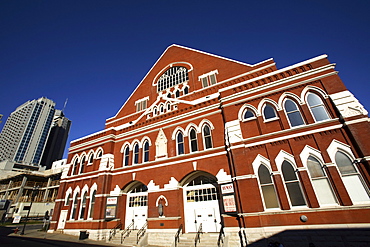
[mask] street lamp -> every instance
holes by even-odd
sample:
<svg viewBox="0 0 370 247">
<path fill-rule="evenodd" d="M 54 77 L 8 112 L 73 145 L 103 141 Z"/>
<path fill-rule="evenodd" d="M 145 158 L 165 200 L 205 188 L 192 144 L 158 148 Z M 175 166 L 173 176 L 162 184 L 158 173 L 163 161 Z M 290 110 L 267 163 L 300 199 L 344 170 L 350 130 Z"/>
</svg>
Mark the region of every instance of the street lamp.
<svg viewBox="0 0 370 247">
<path fill-rule="evenodd" d="M 24 235 L 25 230 L 28 219 L 32 205 L 33 201 L 34 198 L 39 189 L 39 186 L 34 186 L 32 190 L 31 199 L 30 207 L 29 207 L 27 215 L 25 221 L 24 226 L 20 234 L 20 235 Z"/>
</svg>

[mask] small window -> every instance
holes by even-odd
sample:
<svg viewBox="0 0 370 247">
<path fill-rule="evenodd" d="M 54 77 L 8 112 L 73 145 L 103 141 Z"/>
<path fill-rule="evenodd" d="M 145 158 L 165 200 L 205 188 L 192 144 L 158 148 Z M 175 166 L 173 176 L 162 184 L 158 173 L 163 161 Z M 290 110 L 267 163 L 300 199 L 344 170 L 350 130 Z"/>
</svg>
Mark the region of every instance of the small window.
<svg viewBox="0 0 370 247">
<path fill-rule="evenodd" d="M 249 109 L 246 109 L 244 113 L 244 118 L 243 116 L 244 120 L 253 119 L 255 118 L 254 112 Z"/>
<path fill-rule="evenodd" d="M 205 126 L 204 124 L 203 130 L 203 134 L 205 149 L 213 148 L 212 147 L 212 142 L 211 131 L 210 127 L 206 124 Z"/>
<path fill-rule="evenodd" d="M 175 94 L 175 98 L 181 97 L 180 96 L 180 91 L 178 90 L 176 90 Z"/>
<path fill-rule="evenodd" d="M 288 98 L 285 102 L 284 106 L 286 113 L 288 117 L 289 122 L 292 128 L 293 127 L 303 125 L 304 125 L 304 122 L 298 107 L 295 102 L 289 99 Z"/>
<path fill-rule="evenodd" d="M 77 168 L 78 164 L 78 159 L 75 159 L 74 163 L 73 164 L 71 175 L 75 175 L 76 173 Z"/>
<path fill-rule="evenodd" d="M 76 193 L 74 198 L 73 201 L 73 205 L 70 219 L 75 219 L 76 215 L 78 201 L 78 197 L 79 193 Z"/>
<path fill-rule="evenodd" d="M 191 152 L 193 152 L 198 151 L 197 138 L 196 131 L 193 129 L 191 129 L 190 132 L 190 148 Z"/>
<path fill-rule="evenodd" d="M 149 142 L 147 141 L 146 140 L 143 146 L 144 147 L 143 154 L 143 162 L 148 162 L 149 160 Z"/>
<path fill-rule="evenodd" d="M 86 196 L 87 192 L 85 192 L 82 197 L 81 206 L 79 219 L 83 219 L 84 217 L 85 212 L 86 208 Z"/>
<path fill-rule="evenodd" d="M 79 172 L 80 174 L 84 172 L 85 164 L 86 160 L 86 156 L 83 156 L 80 163 L 80 171 Z"/>
<path fill-rule="evenodd" d="M 218 70 L 215 70 L 203 75 L 199 76 L 199 80 L 201 81 L 203 88 L 211 86 L 217 83 L 216 73 L 217 74 L 218 74 Z"/>
<path fill-rule="evenodd" d="M 90 153 L 88 160 L 88 163 L 91 164 L 93 163 L 94 156 L 93 153 Z"/>
<path fill-rule="evenodd" d="M 330 118 L 327 112 L 324 104 L 320 97 L 315 94 L 311 93 L 309 93 L 307 97 L 308 104 L 311 111 L 313 115 L 316 122 L 325 120 L 330 119 Z"/>
<path fill-rule="evenodd" d="M 71 195 L 69 192 L 66 197 L 64 205 L 67 206 L 69 205 Z"/>
<path fill-rule="evenodd" d="M 190 88 L 186 87 L 184 89 L 184 95 L 187 95 L 189 93 L 189 89 Z"/>
<path fill-rule="evenodd" d="M 277 118 L 276 112 L 273 106 L 269 104 L 266 104 L 263 110 L 264 119 L 267 120 L 269 120 Z"/>
<path fill-rule="evenodd" d="M 176 138 L 177 144 L 177 154 L 179 155 L 184 154 L 184 140 L 182 132 L 179 131 Z"/>
<path fill-rule="evenodd" d="M 143 110 L 147 108 L 147 105 L 148 97 L 147 97 L 143 99 L 141 99 L 135 102 L 136 107 L 136 111 L 138 112 Z"/>
<path fill-rule="evenodd" d="M 102 150 L 99 150 L 97 156 L 97 158 L 101 158 L 103 154 Z"/>
</svg>

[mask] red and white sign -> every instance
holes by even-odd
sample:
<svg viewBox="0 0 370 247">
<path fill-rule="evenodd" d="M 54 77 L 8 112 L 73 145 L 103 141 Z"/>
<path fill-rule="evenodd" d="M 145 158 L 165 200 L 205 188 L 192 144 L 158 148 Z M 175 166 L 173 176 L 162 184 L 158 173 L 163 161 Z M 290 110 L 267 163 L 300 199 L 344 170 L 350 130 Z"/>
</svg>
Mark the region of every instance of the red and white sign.
<svg viewBox="0 0 370 247">
<path fill-rule="evenodd" d="M 223 195 L 224 194 L 234 193 L 234 191 L 233 184 L 231 183 L 227 183 L 229 184 L 225 184 L 221 185 L 221 189 Z"/>
<path fill-rule="evenodd" d="M 223 203 L 225 211 L 226 212 L 234 212 L 236 211 L 236 207 L 234 195 L 226 195 L 228 196 L 223 196 Z"/>
<path fill-rule="evenodd" d="M 117 203 L 117 197 L 108 197 L 107 200 L 107 205 L 116 205 Z"/>
</svg>

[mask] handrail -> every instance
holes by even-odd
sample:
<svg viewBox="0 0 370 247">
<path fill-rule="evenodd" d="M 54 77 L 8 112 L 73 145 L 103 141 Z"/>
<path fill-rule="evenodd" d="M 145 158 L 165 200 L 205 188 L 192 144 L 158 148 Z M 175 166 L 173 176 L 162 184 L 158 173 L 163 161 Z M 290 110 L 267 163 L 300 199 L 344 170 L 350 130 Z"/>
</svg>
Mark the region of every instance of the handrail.
<svg viewBox="0 0 370 247">
<path fill-rule="evenodd" d="M 203 234 L 202 227 L 202 223 L 201 223 L 198 229 L 195 239 L 195 247 L 196 247 L 198 242 L 200 243 L 200 234 Z"/>
<path fill-rule="evenodd" d="M 178 243 L 180 239 L 179 236 L 182 231 L 183 226 L 182 223 L 179 227 L 175 236 L 175 247 L 177 247 L 177 243 Z"/>
<path fill-rule="evenodd" d="M 218 247 L 219 247 L 223 246 L 224 242 L 225 235 L 224 230 L 224 225 L 221 225 L 221 229 L 220 230 L 218 239 L 217 244 Z"/>
<path fill-rule="evenodd" d="M 141 238 L 145 234 L 148 222 L 147 224 L 147 221 L 139 231 L 138 230 L 137 237 L 137 244 L 138 244 Z"/>
<path fill-rule="evenodd" d="M 132 222 L 122 231 L 121 236 L 121 245 L 127 236 L 128 237 L 133 229 L 130 229 L 131 227 L 134 228 L 134 219 L 132 219 Z"/>
<path fill-rule="evenodd" d="M 116 234 L 117 229 L 121 229 L 122 225 L 121 221 L 119 222 L 118 222 L 116 226 L 110 230 L 109 237 L 109 241 L 111 241 L 111 240 Z"/>
</svg>

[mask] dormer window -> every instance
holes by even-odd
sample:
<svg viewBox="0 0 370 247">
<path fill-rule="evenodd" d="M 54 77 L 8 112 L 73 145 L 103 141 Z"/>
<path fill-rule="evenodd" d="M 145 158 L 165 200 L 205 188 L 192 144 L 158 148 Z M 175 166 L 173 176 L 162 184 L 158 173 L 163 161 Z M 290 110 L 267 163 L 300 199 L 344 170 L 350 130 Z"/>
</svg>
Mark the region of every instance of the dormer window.
<svg viewBox="0 0 370 247">
<path fill-rule="evenodd" d="M 138 100 L 135 102 L 136 107 L 136 111 L 138 112 L 143 110 L 147 108 L 147 102 L 149 98 L 150 97 L 145 97 L 145 98 Z"/>
<path fill-rule="evenodd" d="M 202 83 L 203 88 L 208 87 L 217 83 L 216 74 L 218 74 L 218 70 L 215 70 L 208 73 L 204 74 L 200 76 L 199 75 L 199 79 Z"/>
<path fill-rule="evenodd" d="M 188 70 L 184 67 L 179 66 L 175 66 L 170 68 L 158 79 L 157 87 L 157 91 L 159 92 L 175 86 L 176 85 L 183 83 L 189 80 L 188 74 Z"/>
</svg>

